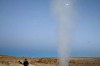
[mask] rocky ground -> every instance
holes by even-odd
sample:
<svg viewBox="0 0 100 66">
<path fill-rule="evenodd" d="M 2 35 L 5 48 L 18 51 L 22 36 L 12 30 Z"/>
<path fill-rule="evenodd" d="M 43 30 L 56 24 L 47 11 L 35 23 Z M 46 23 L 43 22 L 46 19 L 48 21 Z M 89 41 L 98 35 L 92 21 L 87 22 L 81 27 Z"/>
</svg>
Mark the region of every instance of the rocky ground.
<svg viewBox="0 0 100 66">
<path fill-rule="evenodd" d="M 86 57 L 82 57 L 84 58 L 80 57 L 75 58 L 77 57 L 73 58 L 70 58 L 69 61 L 69 66 L 100 66 L 100 57 L 90 57 L 92 58 L 88 57 L 90 58 Z M 30 63 L 29 66 L 58 66 L 59 63 L 57 58 L 27 58 L 27 59 L 29 62 Z M 24 66 L 18 62 L 20 61 L 22 61 L 27 57 L 16 57 L 10 56 L 0 55 L 0 66 Z"/>
</svg>

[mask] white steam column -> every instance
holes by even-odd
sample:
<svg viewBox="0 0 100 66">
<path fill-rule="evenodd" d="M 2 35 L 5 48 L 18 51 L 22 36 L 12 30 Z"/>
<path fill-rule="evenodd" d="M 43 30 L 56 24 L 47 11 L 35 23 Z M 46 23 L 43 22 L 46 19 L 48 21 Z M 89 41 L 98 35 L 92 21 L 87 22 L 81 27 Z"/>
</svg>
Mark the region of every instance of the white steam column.
<svg viewBox="0 0 100 66">
<path fill-rule="evenodd" d="M 58 50 L 59 60 L 59 66 L 68 66 L 69 64 L 68 65 L 69 51 L 69 44 L 71 40 L 72 26 L 72 15 L 73 13 L 72 10 L 73 12 L 72 7 L 72 0 L 53 0 L 52 8 L 53 12 L 54 16 L 55 15 L 58 22 L 58 38 L 59 46 Z"/>
</svg>

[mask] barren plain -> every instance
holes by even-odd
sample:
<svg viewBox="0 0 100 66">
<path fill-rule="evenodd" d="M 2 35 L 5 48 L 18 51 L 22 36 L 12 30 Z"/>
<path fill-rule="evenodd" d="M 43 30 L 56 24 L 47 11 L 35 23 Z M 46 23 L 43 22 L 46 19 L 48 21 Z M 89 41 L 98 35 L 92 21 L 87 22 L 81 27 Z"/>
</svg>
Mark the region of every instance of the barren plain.
<svg viewBox="0 0 100 66">
<path fill-rule="evenodd" d="M 28 62 L 29 62 L 29 66 L 58 66 L 59 65 L 58 58 L 35 58 L 23 57 L 17 57 L 2 55 L 0 55 L 0 66 L 24 66 L 18 62 L 21 61 L 22 61 L 26 58 L 27 58 Z M 69 59 L 69 66 L 100 66 L 100 57 L 73 57 Z"/>
</svg>

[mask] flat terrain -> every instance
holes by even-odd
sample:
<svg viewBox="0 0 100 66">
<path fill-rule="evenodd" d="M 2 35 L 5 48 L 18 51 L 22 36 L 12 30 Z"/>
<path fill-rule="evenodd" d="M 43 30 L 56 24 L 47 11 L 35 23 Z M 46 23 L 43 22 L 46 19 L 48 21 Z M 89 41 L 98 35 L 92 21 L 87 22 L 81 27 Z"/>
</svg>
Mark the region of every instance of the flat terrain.
<svg viewBox="0 0 100 66">
<path fill-rule="evenodd" d="M 100 66 L 100 57 L 73 57 L 75 58 L 70 58 L 69 61 L 69 66 Z M 27 58 L 27 59 L 29 62 L 30 63 L 29 66 L 58 66 L 59 63 L 57 58 Z M 16 57 L 10 56 L 0 55 L 0 66 L 24 66 L 18 62 L 21 61 L 22 61 L 26 58 L 24 57 Z"/>
</svg>

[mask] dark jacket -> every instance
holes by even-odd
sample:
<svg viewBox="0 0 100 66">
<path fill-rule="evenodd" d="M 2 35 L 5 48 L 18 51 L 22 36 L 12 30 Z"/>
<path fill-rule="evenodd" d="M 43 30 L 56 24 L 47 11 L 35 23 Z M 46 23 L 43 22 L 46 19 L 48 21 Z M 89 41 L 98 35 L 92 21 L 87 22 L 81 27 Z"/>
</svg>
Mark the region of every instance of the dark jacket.
<svg viewBox="0 0 100 66">
<path fill-rule="evenodd" d="M 29 64 L 28 61 L 24 61 L 23 65 L 26 66 L 30 65 Z"/>
</svg>

